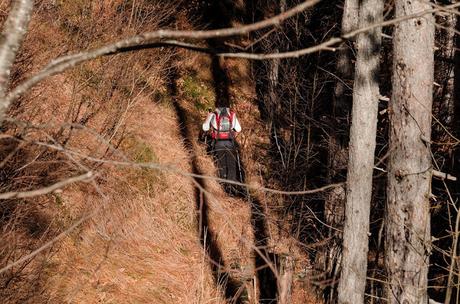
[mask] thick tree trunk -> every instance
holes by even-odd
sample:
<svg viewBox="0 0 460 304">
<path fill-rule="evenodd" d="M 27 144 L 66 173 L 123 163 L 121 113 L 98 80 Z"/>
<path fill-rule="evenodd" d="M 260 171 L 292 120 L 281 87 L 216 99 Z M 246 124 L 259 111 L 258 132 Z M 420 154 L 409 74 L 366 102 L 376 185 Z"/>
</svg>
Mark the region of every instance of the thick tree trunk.
<svg viewBox="0 0 460 304">
<path fill-rule="evenodd" d="M 345 222 L 343 240 L 343 255 L 341 276 L 338 291 L 338 303 L 344 303 L 355 304 L 364 303 L 364 296 L 366 281 L 368 245 L 369 220 L 372 189 L 372 178 L 374 163 L 379 95 L 378 75 L 380 58 L 381 28 L 376 28 L 368 32 L 358 35 L 358 50 L 355 74 L 352 115 L 352 123 L 350 131 L 349 158 L 347 181 L 347 196 L 345 210 Z M 383 0 L 365 0 L 361 2 L 359 13 L 359 26 L 362 27 L 381 22 L 383 18 Z"/>
<path fill-rule="evenodd" d="M 350 85 L 352 82 L 353 73 L 352 50 L 352 40 L 348 43 L 343 43 L 338 51 L 337 58 L 336 74 L 339 79 L 335 85 L 332 112 L 335 124 L 334 128 L 339 131 L 330 136 L 328 144 L 328 183 L 334 183 L 342 180 L 347 167 L 348 153 L 347 149 L 343 142 L 346 137 L 349 118 L 349 110 L 351 107 L 351 92 Z M 325 200 L 325 217 L 327 224 L 338 229 L 329 229 L 328 234 L 331 240 L 326 251 L 319 253 L 316 260 L 318 267 L 325 277 L 325 279 L 332 282 L 331 286 L 324 290 L 325 299 L 329 303 L 334 303 L 336 296 L 336 289 L 334 283 L 337 279 L 340 269 L 342 246 L 342 235 L 341 231 L 344 218 L 345 192 L 345 186 L 341 187 L 337 187 L 328 194 Z M 356 29 L 358 25 L 358 0 L 345 0 L 343 12 L 341 33 L 344 34 Z"/>
<path fill-rule="evenodd" d="M 394 34 L 394 56 L 392 81 L 393 89 L 390 113 L 390 133 L 386 225 L 386 265 L 388 277 L 388 285 L 387 296 L 390 303 L 427 303 L 427 278 L 430 247 L 430 224 L 429 201 L 431 190 L 431 163 L 429 142 L 431 135 L 431 119 L 434 65 L 434 20 L 430 14 L 423 17 L 401 22 L 396 26 Z M 430 2 L 406 0 L 396 0 L 396 17 L 413 14 L 430 8 Z"/>
</svg>

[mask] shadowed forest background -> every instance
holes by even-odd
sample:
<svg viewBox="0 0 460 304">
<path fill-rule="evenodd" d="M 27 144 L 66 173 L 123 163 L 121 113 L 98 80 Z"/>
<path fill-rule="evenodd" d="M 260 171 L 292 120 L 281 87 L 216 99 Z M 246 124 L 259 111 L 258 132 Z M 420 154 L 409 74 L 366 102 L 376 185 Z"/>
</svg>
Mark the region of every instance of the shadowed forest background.
<svg viewBox="0 0 460 304">
<path fill-rule="evenodd" d="M 395 69 L 402 69 L 401 80 L 411 72 L 410 63 L 400 62 L 394 42 L 396 23 L 379 28 L 378 39 L 365 31 L 355 36 L 344 35 L 360 27 L 345 29 L 346 1 L 320 1 L 278 24 L 239 35 L 201 39 L 185 46 L 166 39 L 117 50 L 46 78 L 11 102 L 0 126 L 0 297 L 2 303 L 346 303 L 338 294 L 347 289 L 347 282 L 341 282 L 343 241 L 347 196 L 352 192 L 348 175 L 353 106 L 358 98 L 352 94 L 369 83 L 377 83 L 375 152 L 373 156 L 369 226 L 361 229 L 367 236 L 363 303 L 394 303 L 407 297 L 409 303 L 424 303 L 425 298 L 448 304 L 460 302 L 458 252 L 460 163 L 457 156 L 460 131 L 458 9 L 455 2 L 412 0 L 428 11 L 402 22 L 416 26 L 434 27 L 432 109 L 422 108 L 421 112 L 431 120 L 431 136 L 406 134 L 406 138 L 418 137 L 431 165 L 422 172 L 394 172 L 396 125 Z M 29 27 L 10 72 L 8 92 L 17 88 L 55 58 L 92 49 L 138 34 L 160 30 L 208 30 L 237 27 L 272 18 L 308 0 L 158 0 L 68 1 L 36 0 Z M 199 140 L 200 128 L 210 108 L 229 107 L 236 112 L 243 129 L 237 138 L 245 182 L 234 186 L 238 195 L 216 176 L 216 165 L 207 145 Z M 405 230 L 393 242 L 390 217 L 392 176 L 403 185 L 407 176 L 428 173 L 430 192 L 425 195 L 429 218 L 427 223 L 410 212 L 423 206 L 404 204 Z M 388 251 L 399 239 L 409 245 L 423 239 L 422 255 L 428 272 L 426 285 L 420 287 L 417 276 L 405 270 L 404 277 L 423 292 L 421 297 L 393 289 L 391 276 L 398 271 L 389 268 Z M 381 19 L 361 16 L 374 0 L 355 1 L 360 22 L 372 24 L 399 17 L 396 7 L 407 0 L 384 1 Z M 301 56 L 255 60 L 226 56 L 222 54 L 280 54 L 319 45 L 340 36 L 338 43 Z M 365 75 L 356 72 L 359 39 L 368 39 L 368 62 L 377 57 L 379 67 Z M 14 1 L 1 1 L 0 19 L 5 23 Z M 404 117 L 419 123 L 409 102 Z M 413 232 L 421 222 L 430 240 Z M 403 149 L 408 160 L 417 152 Z M 417 94 L 401 90 L 409 100 Z M 420 66 L 429 59 L 419 57 Z M 406 258 L 412 249 L 403 249 Z"/>
</svg>

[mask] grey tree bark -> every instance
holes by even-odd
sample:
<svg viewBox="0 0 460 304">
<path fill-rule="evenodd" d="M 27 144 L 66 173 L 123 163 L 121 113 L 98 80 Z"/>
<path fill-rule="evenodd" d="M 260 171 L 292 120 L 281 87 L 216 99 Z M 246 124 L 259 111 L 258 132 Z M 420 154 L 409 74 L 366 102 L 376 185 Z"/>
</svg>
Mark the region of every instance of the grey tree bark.
<svg viewBox="0 0 460 304">
<path fill-rule="evenodd" d="M 372 189 L 372 177 L 373 173 L 376 138 L 379 91 L 378 75 L 380 58 L 381 28 L 375 28 L 367 32 L 360 34 L 357 39 L 357 45 L 358 51 L 355 72 L 352 113 L 352 123 L 350 131 L 349 156 L 347 179 L 347 195 L 345 209 L 345 223 L 343 233 L 343 254 L 341 276 L 338 289 L 338 303 L 356 304 L 364 303 L 364 297 L 366 281 L 370 208 Z M 381 22 L 383 18 L 383 0 L 365 0 L 360 2 L 359 13 L 359 26 L 363 27 Z"/>
<path fill-rule="evenodd" d="M 343 144 L 339 134 L 348 132 L 344 128 L 348 128 L 348 119 L 351 102 L 351 90 L 350 86 L 353 76 L 353 64 L 352 39 L 347 43 L 343 43 L 338 51 L 337 58 L 336 72 L 338 79 L 335 86 L 333 104 L 333 115 L 336 126 L 334 127 L 340 131 L 331 135 L 328 141 L 328 183 L 334 183 L 342 180 L 343 172 L 347 169 L 348 151 L 345 145 Z M 325 217 L 327 224 L 338 229 L 333 229 L 329 228 L 328 235 L 331 239 L 326 252 L 319 252 L 316 263 L 325 277 L 335 283 L 341 270 L 342 236 L 341 230 L 343 225 L 345 200 L 345 186 L 340 186 L 329 192 L 325 200 Z M 358 0 L 346 0 L 344 4 L 341 28 L 342 34 L 348 33 L 358 28 Z M 333 303 L 336 297 L 336 284 L 325 290 L 326 302 Z"/>
<path fill-rule="evenodd" d="M 392 81 L 393 89 L 390 112 L 390 131 L 387 197 L 386 228 L 386 266 L 388 278 L 387 296 L 389 303 L 427 303 L 427 281 L 430 246 L 430 224 L 429 199 L 431 192 L 431 166 L 430 149 L 432 100 L 434 72 L 434 20 L 432 15 L 426 15 L 421 18 L 416 18 L 401 22 L 396 25 L 394 33 L 394 52 Z M 428 1 L 396 0 L 396 18 L 429 9 L 430 5 Z"/>
<path fill-rule="evenodd" d="M 292 303 L 291 295 L 295 264 L 294 259 L 290 256 L 286 256 L 281 260 L 280 271 L 280 276 L 278 279 L 278 304 L 287 304 Z"/>
<path fill-rule="evenodd" d="M 347 83 L 352 83 L 353 72 L 352 53 L 352 45 L 348 45 L 344 42 L 338 50 L 336 73 L 339 80 L 335 85 L 333 111 L 334 118 L 339 121 L 338 124 L 341 124 L 344 120 L 348 119 L 348 110 L 351 99 L 348 94 L 351 94 L 350 90 L 347 91 Z M 335 175 L 339 175 L 339 171 L 347 167 L 347 152 L 345 148 L 340 145 L 338 135 L 331 135 L 329 146 L 329 153 L 330 183 Z M 326 199 L 326 216 L 329 224 L 333 225 L 343 222 L 344 213 L 343 208 L 345 197 L 345 188 L 339 187 Z M 345 0 L 342 21 L 342 34 L 348 33 L 358 28 L 358 23 L 359 9 L 358 0 Z"/>
<path fill-rule="evenodd" d="M 4 116 L 9 104 L 5 99 L 9 84 L 11 69 L 16 57 L 17 53 L 27 31 L 33 7 L 33 0 L 18 0 L 13 1 L 13 5 L 6 21 L 3 27 L 2 33 L 0 37 L 0 124 L 3 120 Z"/>
</svg>

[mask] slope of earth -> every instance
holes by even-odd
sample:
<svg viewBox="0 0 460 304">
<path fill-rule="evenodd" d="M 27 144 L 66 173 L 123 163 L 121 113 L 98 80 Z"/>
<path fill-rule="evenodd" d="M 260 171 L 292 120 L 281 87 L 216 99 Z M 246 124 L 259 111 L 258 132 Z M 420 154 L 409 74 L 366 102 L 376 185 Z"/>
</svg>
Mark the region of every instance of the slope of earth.
<svg viewBox="0 0 460 304">
<path fill-rule="evenodd" d="M 103 208 L 83 230 L 64 240 L 58 252 L 50 262 L 55 265 L 53 277 L 49 281 L 51 298 L 55 303 L 60 299 L 68 303 L 189 303 L 220 302 L 218 293 L 214 286 L 210 272 L 209 264 L 197 238 L 197 223 L 192 184 L 189 178 L 179 175 L 144 169 L 122 169 L 109 172 L 100 190 L 108 198 L 105 202 L 96 192 L 90 195 L 83 193 L 79 188 L 64 192 L 62 196 L 63 204 L 68 207 L 85 200 L 95 207 L 103 203 Z M 127 143 L 122 145 L 133 162 L 155 162 L 172 166 L 184 172 L 190 172 L 188 161 L 189 156 L 183 148 L 177 130 L 177 121 L 172 110 L 145 99 L 133 110 L 127 133 Z"/>
<path fill-rule="evenodd" d="M 6 241 L 0 247 L 1 267 L 29 253 L 61 234 L 63 238 L 39 255 L 7 273 L 2 279 L 4 287 L 0 294 L 6 303 L 226 303 L 234 297 L 255 304 L 260 296 L 254 252 L 262 232 L 265 244 L 263 249 L 278 255 L 292 255 L 296 261 L 292 303 L 317 303 L 304 278 L 309 266 L 307 259 L 271 209 L 273 202 L 263 193 L 251 191 L 251 195 L 263 208 L 257 211 L 248 199 L 228 196 L 220 184 L 211 178 L 193 178 L 189 173 L 214 177 L 216 168 L 204 145 L 198 142 L 198 131 L 208 108 L 214 108 L 216 91 L 209 57 L 168 50 L 153 50 L 99 59 L 47 80 L 12 107 L 10 115 L 15 119 L 8 132 L 13 136 L 21 134 L 22 146 L 13 151 L 7 167 L 14 171 L 13 181 L 36 188 L 86 170 L 95 171 L 96 177 L 86 183 L 74 184 L 60 191 L 42 197 L 19 202 L 7 202 L 16 208 L 12 216 L 2 209 L 1 225 Z M 41 1 L 33 18 L 30 32 L 14 72 L 14 85 L 35 72 L 52 58 L 81 48 L 85 49 L 128 35 L 157 28 L 161 25 L 191 28 L 177 0 L 166 6 L 160 1 L 117 1 L 94 3 L 82 1 Z M 254 186 L 262 185 L 266 157 L 267 129 L 259 119 L 249 63 L 240 61 L 220 62 L 230 79 L 229 88 L 230 96 L 245 131 L 239 138 L 247 182 Z M 89 218 L 74 229 L 68 230 L 82 218 Z M 232 280 L 238 283 L 237 290 L 229 290 Z M 10 171 L 3 168 L 6 180 Z"/>
</svg>

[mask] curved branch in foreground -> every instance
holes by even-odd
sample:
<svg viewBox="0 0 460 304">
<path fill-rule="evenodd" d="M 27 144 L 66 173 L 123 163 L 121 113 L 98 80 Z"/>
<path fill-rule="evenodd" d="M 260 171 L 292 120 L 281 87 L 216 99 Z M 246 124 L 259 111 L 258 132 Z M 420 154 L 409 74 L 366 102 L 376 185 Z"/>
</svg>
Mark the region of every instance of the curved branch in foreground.
<svg viewBox="0 0 460 304">
<path fill-rule="evenodd" d="M 209 53 L 222 57 L 247 59 L 254 60 L 263 60 L 289 58 L 294 58 L 325 50 L 331 51 L 335 50 L 334 46 L 361 33 L 371 30 L 377 27 L 381 27 L 393 25 L 402 21 L 422 17 L 425 15 L 441 11 L 452 10 L 460 6 L 460 2 L 446 6 L 430 9 L 413 14 L 375 24 L 350 32 L 339 37 L 334 37 L 318 45 L 298 50 L 279 53 L 265 54 L 243 53 L 217 53 L 205 48 L 195 45 L 177 41 L 160 41 L 163 39 L 204 39 L 220 37 L 220 38 L 246 34 L 253 31 L 280 24 L 284 20 L 297 14 L 321 1 L 322 0 L 309 0 L 281 14 L 263 21 L 248 25 L 239 27 L 204 31 L 188 31 L 160 30 L 131 37 L 103 47 L 58 58 L 49 63 L 46 67 L 36 74 L 19 85 L 7 95 L 3 103 L 7 107 L 20 96 L 46 78 L 58 74 L 79 64 L 100 57 L 130 51 L 166 46 L 172 46 L 184 48 L 195 51 Z"/>
<path fill-rule="evenodd" d="M 209 175 L 191 173 L 173 166 L 156 163 L 139 163 L 128 161 L 122 161 L 103 159 L 90 156 L 55 145 L 42 142 L 35 141 L 34 144 L 72 155 L 95 163 L 106 164 L 121 167 L 127 167 L 151 169 L 177 174 L 188 177 L 200 179 L 211 180 L 231 185 L 246 187 L 253 190 L 282 195 L 304 195 L 313 194 L 326 191 L 343 185 L 346 183 L 342 182 L 326 185 L 318 188 L 296 191 L 291 191 L 279 190 L 256 185 L 243 183 Z M 14 137 L 10 138 L 20 141 L 24 141 Z"/>
<path fill-rule="evenodd" d="M 10 192 L 0 193 L 0 200 L 11 199 L 29 198 L 50 193 L 54 191 L 59 190 L 68 185 L 74 183 L 91 179 L 95 175 L 91 171 L 84 174 L 77 176 L 65 179 L 49 186 L 35 190 L 20 192 Z"/>
<path fill-rule="evenodd" d="M 204 39 L 230 37 L 245 34 L 272 26 L 277 26 L 285 20 L 313 6 L 322 0 L 307 0 L 285 12 L 268 19 L 247 25 L 242 26 L 212 30 L 186 31 L 176 30 L 159 30 L 138 35 L 115 42 L 95 49 L 57 58 L 49 63 L 46 67 L 36 74 L 19 85 L 9 93 L 4 102 L 6 108 L 21 95 L 47 77 L 55 75 L 86 61 L 94 59 L 103 56 L 110 55 L 131 50 L 138 46 L 146 45 L 160 42 L 164 39 Z"/>
<path fill-rule="evenodd" d="M 35 141 L 30 141 L 6 134 L 3 134 L 0 138 L 8 138 L 23 143 L 30 143 L 44 147 L 89 161 L 98 164 L 106 164 L 121 167 L 128 167 L 149 169 L 167 172 L 184 176 L 189 177 L 206 180 L 210 180 L 231 185 L 239 186 L 258 191 L 282 195 L 308 195 L 323 192 L 338 187 L 342 186 L 346 183 L 342 182 L 327 185 L 317 188 L 295 191 L 280 190 L 261 186 L 253 184 L 248 184 L 221 178 L 212 175 L 196 174 L 183 170 L 171 165 L 156 163 L 138 163 L 124 160 L 124 161 L 113 160 L 95 157 L 80 153 L 80 152 L 45 142 Z M 123 159 L 127 159 L 126 156 L 122 155 Z"/>
<path fill-rule="evenodd" d="M 390 26 L 406 20 L 423 17 L 423 16 L 441 11 L 456 11 L 453 9 L 460 7 L 460 2 L 443 7 L 438 5 L 435 8 L 426 10 L 420 12 L 386 21 L 377 23 L 361 28 L 355 30 L 345 34 L 340 37 L 334 37 L 326 41 L 315 46 L 297 50 L 277 53 L 264 54 L 244 53 L 219 53 L 215 55 L 230 58 L 237 58 L 255 60 L 268 60 L 273 59 L 296 58 L 324 50 L 335 51 L 334 46 L 344 41 L 354 37 L 361 33 L 380 27 Z"/>
</svg>

